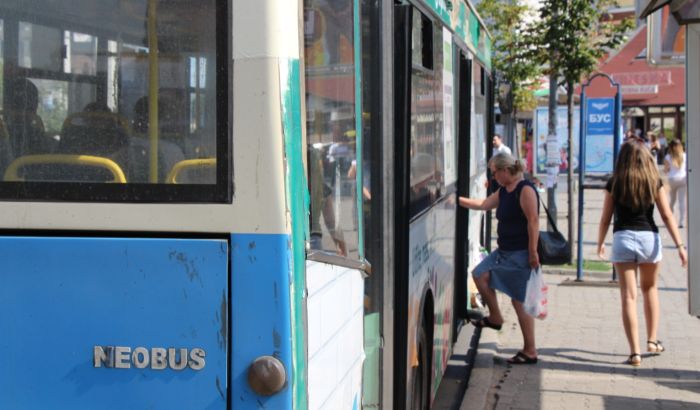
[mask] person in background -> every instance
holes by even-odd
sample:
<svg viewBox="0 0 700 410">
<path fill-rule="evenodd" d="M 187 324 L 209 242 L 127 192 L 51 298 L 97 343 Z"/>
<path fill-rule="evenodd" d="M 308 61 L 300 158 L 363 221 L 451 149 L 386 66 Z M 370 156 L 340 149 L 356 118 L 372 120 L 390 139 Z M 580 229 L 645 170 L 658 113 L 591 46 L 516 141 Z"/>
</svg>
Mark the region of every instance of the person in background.
<svg viewBox="0 0 700 410">
<path fill-rule="evenodd" d="M 628 129 L 625 133 L 623 141 L 626 141 L 630 139 L 635 137 L 635 134 L 633 130 L 632 129 Z"/>
<path fill-rule="evenodd" d="M 532 135 L 528 136 L 523 144 L 523 149 L 525 153 L 526 171 L 529 175 L 533 175 L 533 148 Z"/>
<path fill-rule="evenodd" d="M 501 330 L 504 320 L 497 301 L 496 289 L 509 296 L 517 315 L 524 341 L 523 349 L 507 361 L 511 364 L 537 364 L 537 353 L 535 341 L 535 320 L 523 308 L 527 283 L 533 269 L 538 268 L 540 264 L 537 249 L 539 234 L 538 195 L 531 182 L 523 178 L 523 165 L 509 154 L 503 153 L 492 157 L 488 163 L 492 174 L 500 185 L 499 190 L 484 199 L 473 199 L 459 196 L 459 205 L 465 208 L 479 210 L 489 210 L 496 209 L 498 241 L 498 247 L 473 269 L 473 276 L 480 294 L 489 309 L 489 315 L 477 321 L 470 322 L 477 327 Z"/>
<path fill-rule="evenodd" d="M 309 211 L 310 225 L 310 246 L 312 250 L 324 250 L 323 239 L 323 230 L 320 221 L 320 217 L 323 216 L 326 229 L 334 243 L 336 248 L 336 253 L 341 256 L 347 256 L 347 247 L 342 228 L 339 226 L 334 209 L 335 208 L 332 188 L 325 181 L 323 171 L 323 167 L 321 154 L 318 149 L 310 143 L 307 148 L 308 161 L 309 165 L 309 175 L 310 207 Z"/>
<path fill-rule="evenodd" d="M 660 150 L 658 158 L 658 164 L 663 166 L 663 162 L 666 154 L 667 146 L 668 142 L 663 132 L 664 131 L 660 131 L 658 135 L 658 140 L 660 148 Z"/>
<path fill-rule="evenodd" d="M 512 153 L 510 148 L 508 147 L 503 143 L 501 135 L 497 134 L 494 134 L 492 141 L 493 145 L 493 150 L 492 155 L 494 156 L 503 153 L 511 155 Z"/>
<path fill-rule="evenodd" d="M 686 214 L 686 199 L 687 185 L 686 162 L 686 155 L 682 144 L 679 140 L 675 139 L 669 143 L 668 152 L 664 158 L 664 170 L 668 177 L 670 206 L 672 213 L 677 199 L 679 207 L 679 228 L 683 228 Z"/>
<path fill-rule="evenodd" d="M 658 354 L 666 350 L 657 337 L 659 318 L 658 280 L 662 249 L 661 240 L 653 216 L 655 204 L 667 228 L 676 245 L 682 265 L 687 264 L 687 254 L 668 202 L 667 195 L 654 160 L 644 145 L 633 140 L 622 144 L 613 175 L 607 184 L 604 203 L 600 221 L 597 247 L 599 256 L 605 259 L 605 247 L 604 242 L 611 220 L 614 214 L 613 241 L 611 259 L 619 276 L 623 325 L 630 350 L 626 363 L 633 366 L 640 366 L 642 360 L 637 327 L 637 290 L 636 275 L 639 270 L 640 285 L 644 299 L 644 313 L 646 324 L 647 339 L 646 348 L 649 353 Z"/>
<path fill-rule="evenodd" d="M 493 149 L 492 153 L 492 157 L 501 154 L 505 154 L 512 155 L 511 149 L 503 143 L 502 138 L 500 134 L 494 134 L 492 141 Z M 486 181 L 486 186 L 488 194 L 495 192 L 497 192 L 500 186 L 495 177 L 492 174 L 490 179 Z"/>
<path fill-rule="evenodd" d="M 647 144 L 654 159 L 657 163 L 658 158 L 661 148 L 660 144 L 659 144 L 657 135 L 651 131 L 646 132 L 647 139 Z"/>
</svg>

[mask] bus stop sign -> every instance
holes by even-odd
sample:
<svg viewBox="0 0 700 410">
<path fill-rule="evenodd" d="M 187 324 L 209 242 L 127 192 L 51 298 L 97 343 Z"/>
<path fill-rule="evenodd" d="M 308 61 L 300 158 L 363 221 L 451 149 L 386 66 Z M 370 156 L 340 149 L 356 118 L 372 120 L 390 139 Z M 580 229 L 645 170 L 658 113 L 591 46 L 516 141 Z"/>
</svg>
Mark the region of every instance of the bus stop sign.
<svg viewBox="0 0 700 410">
<path fill-rule="evenodd" d="M 615 98 L 591 98 L 586 100 L 586 112 L 585 125 L 586 135 L 584 135 L 586 152 L 585 155 L 585 169 L 586 173 L 599 173 L 604 174 L 611 173 L 613 169 L 614 156 L 615 124 Z"/>
</svg>

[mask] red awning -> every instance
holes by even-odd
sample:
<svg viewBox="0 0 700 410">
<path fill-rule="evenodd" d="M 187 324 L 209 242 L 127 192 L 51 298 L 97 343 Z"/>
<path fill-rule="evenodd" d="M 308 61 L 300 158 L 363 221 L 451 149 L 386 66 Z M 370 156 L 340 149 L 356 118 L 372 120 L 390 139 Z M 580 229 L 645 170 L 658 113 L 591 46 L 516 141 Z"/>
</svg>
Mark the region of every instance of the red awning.
<svg viewBox="0 0 700 410">
<path fill-rule="evenodd" d="M 620 84 L 623 97 L 623 106 L 659 106 L 670 105 L 679 106 L 685 104 L 685 67 L 681 65 L 651 65 L 646 58 L 646 26 L 642 26 L 617 53 L 610 56 L 599 67 L 598 71 L 610 75 L 616 82 Z M 602 96 L 609 95 L 609 87 L 607 81 L 596 81 L 587 88 L 586 92 L 588 96 Z M 580 87 L 575 93 L 580 93 Z"/>
</svg>

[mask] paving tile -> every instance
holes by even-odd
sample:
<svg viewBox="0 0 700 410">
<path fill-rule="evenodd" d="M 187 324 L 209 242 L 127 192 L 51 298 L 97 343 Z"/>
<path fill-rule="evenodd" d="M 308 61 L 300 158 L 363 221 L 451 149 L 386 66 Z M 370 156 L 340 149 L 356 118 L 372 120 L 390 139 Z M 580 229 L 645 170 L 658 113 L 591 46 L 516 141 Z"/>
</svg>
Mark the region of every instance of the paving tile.
<svg viewBox="0 0 700 410">
<path fill-rule="evenodd" d="M 549 318 L 535 323 L 540 362 L 535 366 L 510 366 L 504 361 L 522 347 L 522 340 L 516 317 L 508 299 L 502 295 L 498 297 L 507 324 L 501 332 L 485 333 L 488 344 L 482 351 L 481 344 L 477 356 L 486 355 L 492 360 L 480 360 L 492 367 L 474 370 L 461 409 L 476 409 L 469 402 L 485 403 L 487 409 L 663 409 L 700 408 L 700 329 L 700 321 L 687 313 L 687 272 L 681 268 L 666 229 L 661 227 L 662 241 L 665 247 L 659 286 L 661 316 L 658 334 L 668 351 L 658 356 L 645 356 L 641 367 L 633 368 L 623 363 L 629 352 L 622 325 L 619 292 L 616 288 L 597 286 L 559 286 L 568 276 L 545 273 L 545 280 L 549 285 Z M 586 190 L 586 204 L 591 206 L 584 211 L 584 237 L 589 244 L 584 244 L 584 255 L 595 256 L 595 245 L 603 193 L 599 190 Z M 646 338 L 641 292 L 638 292 L 639 338 L 644 350 Z M 477 392 L 490 396 L 476 401 L 469 397 Z M 559 195 L 558 200 L 565 204 L 565 195 Z M 657 213 L 656 222 L 662 222 Z"/>
</svg>

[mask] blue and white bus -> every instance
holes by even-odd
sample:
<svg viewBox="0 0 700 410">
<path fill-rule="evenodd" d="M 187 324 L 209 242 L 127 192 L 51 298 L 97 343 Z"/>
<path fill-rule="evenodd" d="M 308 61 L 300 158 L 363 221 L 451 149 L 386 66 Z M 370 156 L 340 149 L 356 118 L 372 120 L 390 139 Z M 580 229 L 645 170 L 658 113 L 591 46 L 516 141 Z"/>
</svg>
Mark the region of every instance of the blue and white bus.
<svg viewBox="0 0 700 410">
<path fill-rule="evenodd" d="M 70 408 L 75 409 L 290 409 L 429 408 L 445 370 L 459 324 L 467 314 L 467 269 L 476 263 L 485 234 L 480 213 L 456 209 L 456 194 L 483 195 L 492 102 L 489 36 L 470 3 L 463 1 L 273 0 L 4 0 L 0 6 L 0 319 L 0 409 Z"/>
</svg>

